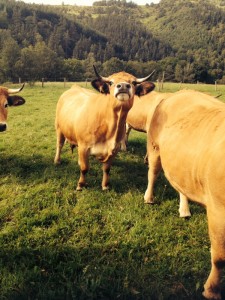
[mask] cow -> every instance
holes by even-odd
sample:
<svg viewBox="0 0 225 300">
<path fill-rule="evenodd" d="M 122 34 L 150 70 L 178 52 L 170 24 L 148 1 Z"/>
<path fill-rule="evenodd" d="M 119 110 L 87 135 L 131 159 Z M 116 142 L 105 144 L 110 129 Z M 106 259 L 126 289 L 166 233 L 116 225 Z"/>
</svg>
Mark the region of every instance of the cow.
<svg viewBox="0 0 225 300">
<path fill-rule="evenodd" d="M 112 76 L 106 77 L 100 76 L 94 66 L 94 70 L 97 78 L 90 83 L 99 93 L 79 87 L 75 85 L 61 96 L 57 104 L 55 124 L 57 138 L 56 153 L 54 160 L 55 164 L 59 164 L 61 160 L 61 151 L 66 139 L 72 145 L 78 146 L 78 163 L 80 167 L 80 176 L 76 189 L 79 190 L 86 186 L 86 174 L 89 170 L 88 155 L 94 155 L 103 165 L 102 190 L 107 190 L 109 186 L 109 174 L 112 161 L 119 150 L 121 141 L 125 133 L 125 124 L 128 111 L 132 107 L 135 94 L 141 96 L 150 92 L 154 89 L 155 85 L 147 80 L 150 78 L 151 74 L 144 78 L 137 78 L 125 72 L 114 73 Z"/>
<path fill-rule="evenodd" d="M 132 107 L 128 113 L 126 123 L 126 134 L 123 139 L 121 145 L 122 150 L 126 150 L 126 147 L 129 134 L 132 129 L 142 132 L 146 132 L 148 134 L 152 117 L 157 106 L 163 99 L 166 99 L 174 93 L 163 93 L 152 91 L 150 94 L 144 95 L 141 99 L 137 96 L 134 97 L 134 103 Z M 183 197 L 180 197 L 179 212 L 180 217 L 185 218 L 190 217 L 191 215 L 188 203 Z M 153 198 L 149 199 L 144 202 L 148 204 L 153 204 L 155 203 Z M 147 164 L 147 154 L 145 157 L 145 161 Z"/>
<path fill-rule="evenodd" d="M 154 91 L 142 97 L 141 99 L 137 96 L 134 97 L 134 102 L 132 107 L 129 111 L 127 116 L 126 125 L 126 133 L 125 137 L 122 141 L 121 146 L 121 150 L 126 151 L 128 139 L 131 129 L 133 129 L 140 132 L 144 132 L 146 133 L 149 128 L 149 125 L 151 121 L 152 115 L 156 107 L 162 99 L 169 97 L 173 93 L 162 93 Z"/>
<path fill-rule="evenodd" d="M 220 282 L 222 269 L 225 267 L 225 175 L 224 177 L 225 165 L 224 155 L 225 149 L 225 104 L 211 96 L 195 91 L 191 91 L 178 92 L 166 100 L 162 100 L 156 108 L 152 118 L 147 138 L 147 150 L 149 162 L 148 181 L 148 185 L 144 197 L 145 201 L 150 201 L 153 197 L 153 189 L 154 183 L 161 169 L 162 169 L 170 183 L 180 194 L 184 200 L 190 199 L 206 207 L 208 223 L 208 228 L 211 245 L 211 271 L 205 284 L 203 294 L 206 299 L 221 299 L 221 284 Z"/>
<path fill-rule="evenodd" d="M 23 83 L 22 87 L 21 87 L 17 89 L 8 88 L 0 86 L 0 132 L 3 132 L 7 130 L 7 119 L 8 111 L 7 107 L 10 106 L 16 106 L 23 105 L 25 102 L 25 100 L 21 97 L 17 95 L 11 96 L 21 91 L 23 89 L 24 85 Z"/>
<path fill-rule="evenodd" d="M 121 143 L 121 148 L 122 152 L 127 150 L 128 138 L 131 130 L 133 129 L 140 132 L 144 132 L 146 133 L 148 131 L 152 116 L 156 106 L 158 105 L 161 100 L 169 97 L 174 94 L 172 93 L 162 93 L 154 91 L 142 97 L 141 99 L 137 96 L 134 97 L 134 102 L 132 107 L 129 111 L 126 122 L 126 134 L 123 139 Z M 216 96 L 214 97 L 218 98 L 222 95 L 220 94 Z M 147 164 L 147 157 L 145 157 L 145 161 Z"/>
<path fill-rule="evenodd" d="M 140 132 L 144 132 L 146 133 L 149 127 L 149 125 L 151 121 L 152 115 L 156 107 L 162 99 L 169 97 L 173 93 L 162 93 L 154 91 L 142 97 L 141 99 L 137 96 L 134 97 L 134 102 L 132 107 L 129 111 L 127 116 L 126 125 L 126 133 L 121 143 L 121 150 L 126 152 L 127 148 L 128 138 L 131 130 L 133 129 Z"/>
</svg>

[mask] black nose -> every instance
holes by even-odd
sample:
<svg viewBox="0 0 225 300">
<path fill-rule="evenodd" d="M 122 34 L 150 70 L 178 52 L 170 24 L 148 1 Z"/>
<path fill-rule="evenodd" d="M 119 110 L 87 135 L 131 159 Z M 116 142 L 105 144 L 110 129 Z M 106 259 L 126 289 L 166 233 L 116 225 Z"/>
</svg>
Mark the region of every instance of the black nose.
<svg viewBox="0 0 225 300">
<path fill-rule="evenodd" d="M 117 83 L 117 88 L 120 90 L 125 90 L 130 89 L 131 85 L 128 83 L 119 83 L 118 85 Z"/>
<path fill-rule="evenodd" d="M 6 124 L 0 123 L 0 132 L 2 132 L 6 130 L 7 125 Z"/>
</svg>

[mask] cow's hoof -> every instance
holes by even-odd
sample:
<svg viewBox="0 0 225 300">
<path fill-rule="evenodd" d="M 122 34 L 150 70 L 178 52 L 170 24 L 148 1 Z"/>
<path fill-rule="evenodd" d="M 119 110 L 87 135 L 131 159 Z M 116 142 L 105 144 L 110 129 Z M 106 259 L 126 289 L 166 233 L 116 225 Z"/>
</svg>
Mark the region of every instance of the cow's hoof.
<svg viewBox="0 0 225 300">
<path fill-rule="evenodd" d="M 180 213 L 179 217 L 180 215 L 180 218 L 190 219 L 191 215 L 190 213 Z"/>
<path fill-rule="evenodd" d="M 147 204 L 152 204 L 150 205 L 155 204 L 154 198 L 152 197 L 148 197 L 148 194 L 147 196 L 145 192 L 144 199 L 144 203 Z"/>
<path fill-rule="evenodd" d="M 87 187 L 89 185 L 86 183 L 78 183 L 76 190 L 78 191 L 82 191 L 82 189 Z"/>
<path fill-rule="evenodd" d="M 147 204 L 152 205 L 156 204 L 154 200 L 145 200 L 144 203 Z"/>
<path fill-rule="evenodd" d="M 219 292 L 215 292 L 210 288 L 206 289 L 206 287 L 204 291 L 202 294 L 206 299 L 213 300 L 219 300 L 223 299 L 221 297 L 221 293 Z"/>
<path fill-rule="evenodd" d="M 109 186 L 106 186 L 102 187 L 102 190 L 105 191 L 109 190 Z"/>
</svg>

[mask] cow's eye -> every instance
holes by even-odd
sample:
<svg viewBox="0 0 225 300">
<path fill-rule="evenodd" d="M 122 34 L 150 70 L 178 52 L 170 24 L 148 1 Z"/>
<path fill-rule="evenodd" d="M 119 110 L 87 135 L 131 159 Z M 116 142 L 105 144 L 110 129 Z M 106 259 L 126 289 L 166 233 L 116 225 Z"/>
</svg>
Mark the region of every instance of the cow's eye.
<svg viewBox="0 0 225 300">
<path fill-rule="evenodd" d="M 113 85 L 113 81 L 110 81 L 109 84 L 111 87 Z"/>
<path fill-rule="evenodd" d="M 4 107 L 7 108 L 8 107 L 8 103 L 5 103 Z"/>
</svg>

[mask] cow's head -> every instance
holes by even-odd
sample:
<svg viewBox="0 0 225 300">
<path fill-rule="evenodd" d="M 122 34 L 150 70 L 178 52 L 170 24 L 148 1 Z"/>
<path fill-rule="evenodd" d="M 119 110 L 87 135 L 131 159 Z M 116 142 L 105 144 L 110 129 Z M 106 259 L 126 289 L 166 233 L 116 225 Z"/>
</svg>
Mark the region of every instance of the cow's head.
<svg viewBox="0 0 225 300">
<path fill-rule="evenodd" d="M 91 83 L 94 88 L 100 92 L 104 94 L 110 94 L 114 96 L 117 100 L 121 101 L 125 101 L 129 100 L 133 98 L 135 94 L 139 96 L 145 95 L 154 89 L 155 87 L 154 83 L 147 81 L 151 76 L 154 72 L 144 78 L 137 78 L 125 72 L 116 73 L 108 77 L 104 77 L 99 75 L 94 65 L 94 69 L 97 79 L 93 80 Z"/>
<path fill-rule="evenodd" d="M 12 94 L 15 94 L 19 92 L 23 89 L 24 85 L 23 83 L 23 85 L 21 88 L 17 89 L 9 89 L 4 87 L 0 87 L 0 132 L 2 132 L 6 130 L 7 129 L 7 125 L 6 121 L 7 121 L 8 110 L 8 106 L 17 106 L 21 105 L 25 103 L 25 101 L 22 97 Z"/>
</svg>

